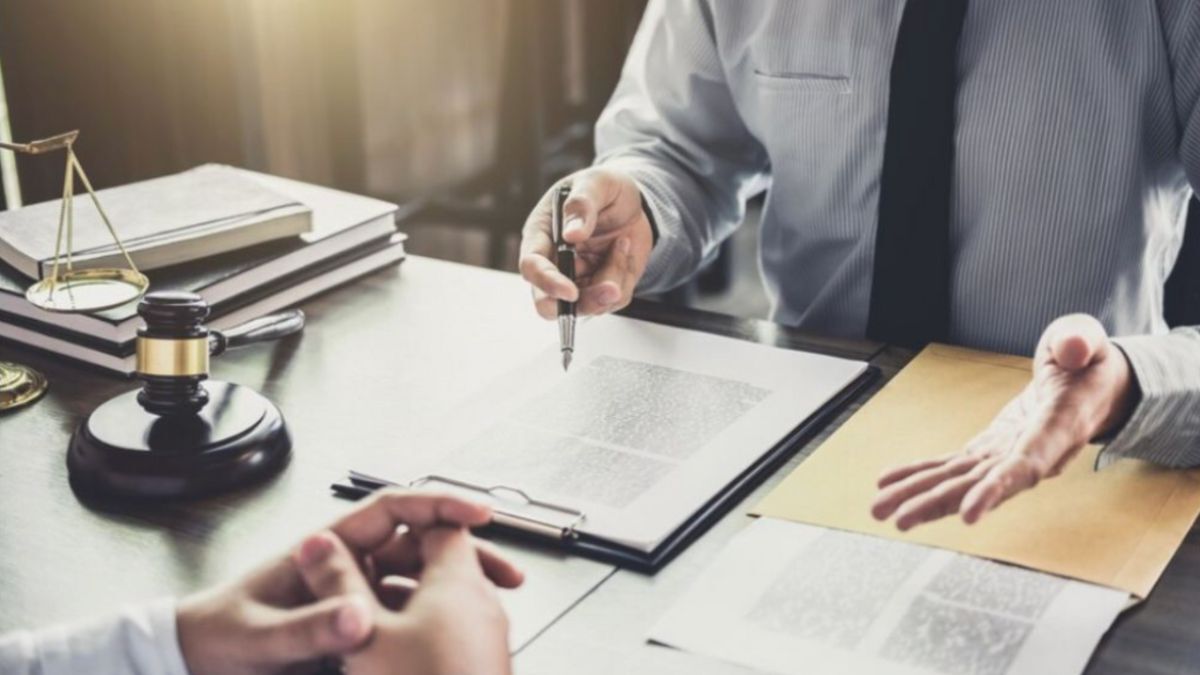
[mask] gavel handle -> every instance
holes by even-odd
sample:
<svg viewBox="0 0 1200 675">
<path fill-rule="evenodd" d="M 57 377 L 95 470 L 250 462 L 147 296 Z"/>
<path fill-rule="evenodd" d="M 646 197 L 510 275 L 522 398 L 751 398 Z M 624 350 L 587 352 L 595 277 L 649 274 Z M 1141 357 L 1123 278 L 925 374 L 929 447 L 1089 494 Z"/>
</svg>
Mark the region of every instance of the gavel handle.
<svg viewBox="0 0 1200 675">
<path fill-rule="evenodd" d="M 250 344 L 278 339 L 301 331 L 305 324 L 305 316 L 302 310 L 295 309 L 254 319 L 234 327 L 226 331 L 210 330 L 209 340 L 210 356 L 216 356 L 228 350 L 245 346 Z"/>
</svg>

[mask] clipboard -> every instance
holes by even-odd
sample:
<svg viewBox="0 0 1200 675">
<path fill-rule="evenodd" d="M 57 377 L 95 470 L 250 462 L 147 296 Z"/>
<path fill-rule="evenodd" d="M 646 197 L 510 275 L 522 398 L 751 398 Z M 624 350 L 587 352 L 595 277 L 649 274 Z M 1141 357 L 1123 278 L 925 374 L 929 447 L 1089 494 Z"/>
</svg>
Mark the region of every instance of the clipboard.
<svg viewBox="0 0 1200 675">
<path fill-rule="evenodd" d="M 349 474 L 350 485 L 333 483 L 330 490 L 340 498 L 358 500 L 386 487 L 420 488 L 434 486 L 470 497 L 485 497 L 494 508 L 494 521 L 480 530 L 480 534 L 526 542 L 646 574 L 657 572 L 731 510 L 827 425 L 840 411 L 879 376 L 879 369 L 869 365 L 862 373 L 738 475 L 733 478 L 651 551 L 647 552 L 583 532 L 579 528 L 587 519 L 587 512 L 568 504 L 540 499 L 517 486 L 478 484 L 439 474 L 429 474 L 406 483 L 397 483 L 354 471 Z"/>
</svg>

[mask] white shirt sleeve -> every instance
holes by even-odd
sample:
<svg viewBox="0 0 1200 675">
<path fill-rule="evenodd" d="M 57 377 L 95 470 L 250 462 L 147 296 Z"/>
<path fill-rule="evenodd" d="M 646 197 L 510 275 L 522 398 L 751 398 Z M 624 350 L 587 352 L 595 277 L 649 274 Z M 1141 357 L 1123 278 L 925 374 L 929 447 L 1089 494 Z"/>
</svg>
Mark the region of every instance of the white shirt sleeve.
<svg viewBox="0 0 1200 675">
<path fill-rule="evenodd" d="M 1101 465 L 1122 457 L 1134 457 L 1173 467 L 1200 467 L 1200 326 L 1176 327 L 1170 334 L 1124 337 L 1114 339 L 1128 357 L 1143 396 L 1125 426 L 1109 443 L 1100 459 Z M 1179 133 L 1179 157 L 1192 188 L 1200 194 L 1200 0 L 1159 2 L 1173 70 L 1173 85 Z"/>
<path fill-rule="evenodd" d="M 1100 467 L 1124 457 L 1136 458 L 1171 467 L 1200 467 L 1200 378 L 1200 330 L 1195 327 L 1181 327 L 1165 335 L 1119 337 L 1113 339 L 1128 358 L 1141 392 L 1141 398 L 1125 425 L 1108 443 L 1097 461 Z"/>
<path fill-rule="evenodd" d="M 769 162 L 763 145 L 748 131 L 733 99 L 711 27 L 712 19 L 708 3 L 695 1 L 670 3 L 665 0 L 652 0 L 647 6 L 614 94 L 596 124 L 597 166 L 623 172 L 637 184 L 657 226 L 659 236 L 638 287 L 640 293 L 666 290 L 687 280 L 744 219 L 746 198 L 764 188 Z"/>
<path fill-rule="evenodd" d="M 0 675 L 73 675 L 83 673 L 94 675 L 189 675 L 179 647 L 176 630 L 175 601 L 164 599 L 142 606 L 127 608 L 115 615 L 71 624 L 30 631 L 20 631 L 0 636 Z"/>
</svg>

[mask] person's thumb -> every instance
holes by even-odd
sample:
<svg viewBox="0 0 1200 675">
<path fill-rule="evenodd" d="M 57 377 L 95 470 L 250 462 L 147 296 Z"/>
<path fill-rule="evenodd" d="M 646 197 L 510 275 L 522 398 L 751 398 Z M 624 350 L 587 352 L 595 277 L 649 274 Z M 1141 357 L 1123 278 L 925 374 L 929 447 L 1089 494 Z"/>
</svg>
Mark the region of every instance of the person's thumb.
<svg viewBox="0 0 1200 675">
<path fill-rule="evenodd" d="M 613 202 L 620 190 L 616 180 L 608 172 L 600 170 L 586 170 L 572 177 L 570 193 L 563 204 L 563 239 L 572 244 L 580 244 L 592 237 L 596 229 L 601 212 Z"/>
<path fill-rule="evenodd" d="M 1102 324 L 1095 318 L 1086 314 L 1073 314 L 1058 318 L 1047 328 L 1046 335 L 1051 358 L 1055 364 L 1066 370 L 1073 371 L 1080 370 L 1092 364 L 1108 343 L 1108 336 Z"/>
<path fill-rule="evenodd" d="M 353 555 L 340 538 L 329 531 L 320 531 L 305 539 L 292 557 L 303 581 L 314 597 L 323 598 L 357 594 L 368 598 L 372 589 Z"/>
<path fill-rule="evenodd" d="M 324 656 L 345 654 L 356 650 L 368 640 L 374 629 L 374 612 L 367 598 L 357 595 L 329 598 L 309 605 L 287 610 L 279 610 L 251 636 L 252 642 L 260 646 L 257 650 L 265 663 L 283 665 L 306 661 Z"/>
</svg>

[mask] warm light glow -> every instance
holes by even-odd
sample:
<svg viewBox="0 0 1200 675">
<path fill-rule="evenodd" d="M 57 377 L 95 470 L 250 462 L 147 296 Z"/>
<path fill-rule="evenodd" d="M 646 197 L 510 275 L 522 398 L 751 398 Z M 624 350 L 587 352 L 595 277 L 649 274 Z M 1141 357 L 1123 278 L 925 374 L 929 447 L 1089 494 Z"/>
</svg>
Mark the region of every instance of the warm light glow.
<svg viewBox="0 0 1200 675">
<path fill-rule="evenodd" d="M 8 152 L 0 152 L 0 181 L 3 185 L 5 198 L 9 209 L 22 207 L 22 200 L 14 153 Z M 12 143 L 12 138 L 2 68 L 0 68 L 0 142 Z"/>
</svg>

